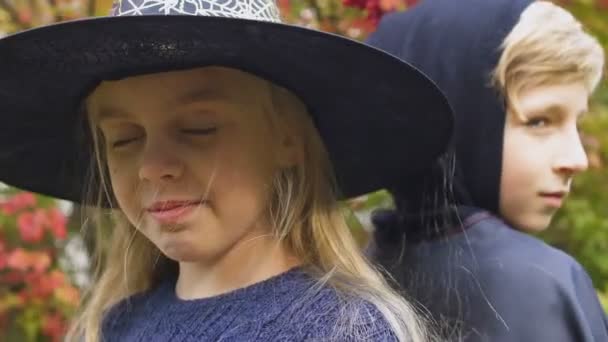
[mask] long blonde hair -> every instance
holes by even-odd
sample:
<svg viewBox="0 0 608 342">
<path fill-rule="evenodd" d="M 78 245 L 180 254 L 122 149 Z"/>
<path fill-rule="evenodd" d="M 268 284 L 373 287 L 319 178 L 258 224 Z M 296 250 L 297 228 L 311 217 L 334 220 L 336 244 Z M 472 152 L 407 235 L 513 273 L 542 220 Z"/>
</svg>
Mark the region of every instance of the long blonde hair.
<svg viewBox="0 0 608 342">
<path fill-rule="evenodd" d="M 273 182 L 273 193 L 268 208 L 276 235 L 294 255 L 312 270 L 316 270 L 312 275 L 321 285 L 333 287 L 342 294 L 362 299 L 374 305 L 387 321 L 399 341 L 426 341 L 428 334 L 422 321 L 409 303 L 388 285 L 381 273 L 373 267 L 363 255 L 351 233 L 338 200 L 330 160 L 320 137 L 304 104 L 290 92 L 266 81 L 269 86 L 272 111 L 270 119 L 281 117 L 295 127 L 303 144 L 304 160 L 292 169 L 279 171 Z M 96 177 L 92 177 L 90 194 L 95 194 L 97 205 L 88 216 L 97 222 L 95 232 L 97 236 L 95 282 L 87 297 L 82 310 L 68 333 L 68 340 L 99 341 L 103 316 L 114 304 L 136 293 L 144 291 L 153 286 L 166 271 L 176 267 L 176 263 L 168 259 L 116 209 L 111 212 L 113 229 L 100 229 L 108 225 L 108 211 L 100 209 L 103 202 L 112 203 L 107 173 L 104 167 L 102 151 L 103 139 L 92 126 L 95 158 L 92 162 L 98 171 Z M 356 314 L 343 309 L 342 323 L 337 326 L 340 331 L 336 336 L 346 333 L 356 338 Z"/>
<path fill-rule="evenodd" d="M 604 66 L 604 52 L 598 41 L 584 30 L 583 25 L 567 11 L 552 3 L 545 1 L 537 1 L 529 5 L 522 13 L 518 22 L 503 41 L 501 57 L 493 73 L 493 80 L 495 85 L 505 97 L 511 111 L 519 116 L 523 115 L 518 110 L 518 94 L 526 87 L 574 82 L 579 81 L 583 83 L 590 94 L 595 90 L 601 79 Z"/>
</svg>

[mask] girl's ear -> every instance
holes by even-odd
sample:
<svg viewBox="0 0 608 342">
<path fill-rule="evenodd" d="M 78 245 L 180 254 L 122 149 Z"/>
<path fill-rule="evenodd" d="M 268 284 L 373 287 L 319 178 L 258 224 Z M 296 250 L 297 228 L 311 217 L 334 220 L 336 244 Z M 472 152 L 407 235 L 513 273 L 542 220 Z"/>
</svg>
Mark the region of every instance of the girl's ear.
<svg viewBox="0 0 608 342">
<path fill-rule="evenodd" d="M 290 168 L 299 164 L 303 158 L 303 144 L 299 135 L 298 137 L 297 131 L 293 126 L 288 124 L 285 120 L 281 120 L 281 128 L 278 136 L 277 153 L 277 163 L 280 168 Z"/>
<path fill-rule="evenodd" d="M 285 89 L 271 85 L 270 96 L 271 94 L 271 101 L 277 120 L 278 127 L 277 144 L 277 159 L 278 167 L 283 168 L 290 168 L 302 163 L 304 159 L 305 139 L 301 133 L 302 128 L 298 126 L 298 122 L 297 117 L 306 111 L 304 104 L 294 95 Z"/>
</svg>

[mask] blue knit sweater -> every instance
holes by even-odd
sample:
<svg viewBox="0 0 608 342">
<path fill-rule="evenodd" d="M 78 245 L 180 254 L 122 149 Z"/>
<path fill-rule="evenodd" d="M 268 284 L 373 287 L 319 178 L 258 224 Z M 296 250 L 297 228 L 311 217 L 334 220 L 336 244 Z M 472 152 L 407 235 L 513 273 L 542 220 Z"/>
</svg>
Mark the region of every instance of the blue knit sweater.
<svg viewBox="0 0 608 342">
<path fill-rule="evenodd" d="M 313 278 L 300 269 L 293 269 L 285 273 L 247 287 L 214 297 L 194 300 L 181 300 L 175 294 L 175 279 L 165 281 L 151 290 L 131 297 L 114 306 L 105 317 L 102 327 L 103 341 L 143 341 L 147 342 L 160 341 L 226 341 L 392 341 L 397 340 L 379 311 L 371 304 L 362 300 L 343 295 L 328 286 L 318 286 Z M 345 314 L 354 324 L 345 323 Z"/>
</svg>

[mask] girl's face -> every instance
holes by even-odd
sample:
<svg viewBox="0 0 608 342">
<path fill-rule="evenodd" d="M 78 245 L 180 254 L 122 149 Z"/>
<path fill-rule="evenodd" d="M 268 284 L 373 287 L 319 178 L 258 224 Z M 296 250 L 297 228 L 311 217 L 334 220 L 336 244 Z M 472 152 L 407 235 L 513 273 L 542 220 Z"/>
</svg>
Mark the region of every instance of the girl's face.
<svg viewBox="0 0 608 342">
<path fill-rule="evenodd" d="M 529 231 L 539 231 L 548 227 L 554 214 L 561 206 L 570 189 L 572 177 L 587 168 L 587 159 L 577 127 L 577 121 L 587 110 L 588 92 L 583 83 L 571 83 L 540 86 L 523 90 L 520 95 L 519 109 L 525 121 L 510 111 L 505 126 L 503 160 L 500 193 L 500 213 L 506 220 L 519 229 Z"/>
<path fill-rule="evenodd" d="M 205 261 L 221 257 L 242 242 L 271 232 L 266 211 L 271 193 L 273 177 L 279 169 L 294 166 L 299 152 L 285 129 L 278 129 L 271 119 L 273 109 L 268 83 L 246 73 L 226 68 L 208 67 L 183 71 L 144 75 L 117 81 L 103 82 L 88 99 L 87 108 L 93 123 L 101 130 L 105 147 L 101 152 L 106 158 L 113 191 L 119 206 L 133 225 L 150 240 L 168 257 L 177 261 Z"/>
</svg>

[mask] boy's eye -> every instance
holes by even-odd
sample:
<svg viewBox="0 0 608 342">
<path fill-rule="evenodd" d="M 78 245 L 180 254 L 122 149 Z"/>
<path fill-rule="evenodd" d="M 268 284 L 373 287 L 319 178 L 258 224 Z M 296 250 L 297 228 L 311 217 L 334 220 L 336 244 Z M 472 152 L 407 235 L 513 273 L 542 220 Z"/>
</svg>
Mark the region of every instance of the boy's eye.
<svg viewBox="0 0 608 342">
<path fill-rule="evenodd" d="M 539 117 L 535 118 L 531 118 L 527 120 L 525 124 L 529 127 L 538 127 L 538 128 L 547 126 L 550 122 L 551 121 L 547 118 L 543 117 Z"/>
</svg>

